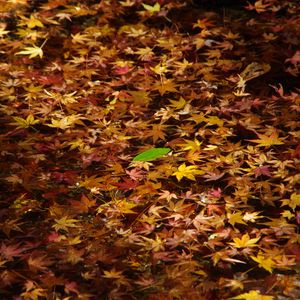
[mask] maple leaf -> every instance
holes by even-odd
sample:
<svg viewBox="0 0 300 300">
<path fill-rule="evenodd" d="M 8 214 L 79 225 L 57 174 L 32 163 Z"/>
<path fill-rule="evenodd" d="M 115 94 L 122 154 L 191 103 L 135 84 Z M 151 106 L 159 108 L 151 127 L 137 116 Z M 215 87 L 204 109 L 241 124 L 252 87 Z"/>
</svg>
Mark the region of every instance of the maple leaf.
<svg viewBox="0 0 300 300">
<path fill-rule="evenodd" d="M 177 171 L 172 174 L 172 176 L 176 176 L 177 180 L 179 181 L 184 177 L 188 178 L 188 179 L 196 181 L 195 176 L 196 175 L 201 175 L 205 173 L 203 170 L 199 170 L 198 171 L 197 166 L 191 165 L 193 166 L 186 166 L 186 164 L 184 163 L 179 166 Z"/>
<path fill-rule="evenodd" d="M 167 92 L 177 92 L 179 91 L 175 88 L 179 85 L 177 84 L 175 84 L 172 79 L 164 79 L 154 84 L 153 89 L 154 90 L 158 90 L 161 96 L 162 96 Z"/>
<path fill-rule="evenodd" d="M 281 215 L 283 217 L 288 219 L 289 220 L 290 220 L 295 217 L 295 213 L 294 215 L 290 210 L 286 210 L 282 212 Z"/>
<path fill-rule="evenodd" d="M 129 174 L 129 176 L 132 180 L 136 181 L 140 180 L 145 177 L 145 175 L 143 171 L 137 168 L 132 168 L 134 169 L 128 170 L 125 171 L 128 176 Z"/>
<path fill-rule="evenodd" d="M 60 219 L 57 219 L 53 220 L 57 223 L 56 224 L 51 226 L 57 231 L 62 230 L 68 231 L 68 229 L 73 227 L 77 227 L 76 222 L 79 222 L 79 220 L 74 219 L 70 219 L 66 216 L 65 216 Z"/>
<path fill-rule="evenodd" d="M 158 64 L 154 67 L 150 67 L 150 68 L 154 73 L 159 75 L 163 75 L 168 72 L 170 71 L 165 64 L 160 63 Z"/>
<path fill-rule="evenodd" d="M 240 88 L 242 89 L 238 89 L 237 91 L 233 92 L 234 95 L 238 97 L 243 97 L 248 96 L 251 94 L 249 93 L 245 93 L 244 88 Z"/>
<path fill-rule="evenodd" d="M 235 297 L 228 299 L 230 300 L 234 300 L 238 299 L 245 300 L 272 300 L 275 298 L 272 296 L 264 295 L 260 294 L 260 292 L 256 290 L 251 290 L 250 292 L 241 294 Z"/>
<path fill-rule="evenodd" d="M 112 185 L 116 186 L 117 187 L 121 190 L 123 190 L 128 191 L 136 188 L 139 184 L 137 181 L 128 179 L 129 178 L 124 178 L 124 181 L 123 182 L 113 183 Z"/>
<path fill-rule="evenodd" d="M 254 223 L 255 223 L 257 219 L 262 218 L 263 218 L 263 216 L 259 216 L 257 215 L 261 212 L 250 212 L 252 213 L 246 212 L 243 217 L 243 221 L 244 219 L 247 223 L 248 221 Z"/>
<path fill-rule="evenodd" d="M 119 210 L 122 214 L 136 214 L 136 212 L 131 209 L 137 206 L 137 204 L 136 203 L 127 201 L 126 199 L 121 199 L 123 200 L 118 200 L 116 203 L 116 205 Z"/>
<path fill-rule="evenodd" d="M 271 68 L 269 64 L 263 64 L 255 62 L 254 62 L 250 64 L 241 72 L 241 73 L 239 76 L 241 81 L 241 79 L 246 82 L 247 81 L 249 81 L 266 73 L 270 71 Z M 240 87 L 242 86 L 237 86 Z"/>
<path fill-rule="evenodd" d="M 14 117 L 12 118 L 16 121 L 9 124 L 13 125 L 17 125 L 17 129 L 22 128 L 28 128 L 40 122 L 38 121 L 40 120 L 35 120 L 33 116 L 32 115 L 28 115 L 26 119 L 25 119 L 18 117 Z"/>
<path fill-rule="evenodd" d="M 300 194 L 293 193 L 290 197 L 290 199 L 284 199 L 282 200 L 282 204 L 281 206 L 287 205 L 295 211 L 296 207 L 299 206 L 300 206 Z"/>
<path fill-rule="evenodd" d="M 228 221 L 233 227 L 236 223 L 241 224 L 246 224 L 243 219 L 242 212 L 240 211 L 237 212 L 232 214 L 230 213 L 226 216 L 228 217 Z"/>
<path fill-rule="evenodd" d="M 210 125 L 216 125 L 222 127 L 224 123 L 224 121 L 220 119 L 216 116 L 209 116 L 209 117 L 205 119 L 205 122 L 209 123 L 207 124 Z"/>
<path fill-rule="evenodd" d="M 32 15 L 30 15 L 30 19 L 26 20 L 26 23 L 27 27 L 31 29 L 31 28 L 38 27 L 44 27 L 43 23 L 39 20 L 37 19 Z"/>
<path fill-rule="evenodd" d="M 90 40 L 90 39 L 87 34 L 81 34 L 80 32 L 78 33 L 74 34 L 76 35 L 71 35 L 72 39 L 72 43 L 75 43 L 84 44 Z"/>
<path fill-rule="evenodd" d="M 158 2 L 153 5 L 153 6 L 142 3 L 143 6 L 145 10 L 151 13 L 152 14 L 156 12 L 159 12 L 161 8 L 160 4 Z"/>
<path fill-rule="evenodd" d="M 5 259 L 9 261 L 13 260 L 14 257 L 20 257 L 22 252 L 24 251 L 24 249 L 20 247 L 20 244 L 14 245 L 6 245 L 3 243 L 2 243 L 0 248 L 0 252 L 1 254 Z"/>
<path fill-rule="evenodd" d="M 257 262 L 259 267 L 263 268 L 271 273 L 272 273 L 273 269 L 274 265 L 275 267 L 275 262 L 271 259 L 273 258 L 268 257 L 260 252 L 259 252 L 257 256 L 251 256 L 252 259 L 256 262 Z"/>
<path fill-rule="evenodd" d="M 243 235 L 241 239 L 239 238 L 233 238 L 233 241 L 235 242 L 228 243 L 231 245 L 235 247 L 236 248 L 255 247 L 259 245 L 256 245 L 257 241 L 261 238 L 260 237 L 251 239 L 250 238 L 248 233 L 247 233 Z"/>
<path fill-rule="evenodd" d="M 263 0 L 259 0 L 255 2 L 254 5 L 250 4 L 248 6 L 244 7 L 249 10 L 256 10 L 256 12 L 260 13 L 266 11 L 266 9 L 272 4 L 270 3 L 265 4 L 264 5 Z"/>
<path fill-rule="evenodd" d="M 118 271 L 114 268 L 108 271 L 103 271 L 104 275 L 102 275 L 103 277 L 111 279 L 120 279 L 124 277 L 122 273 L 124 272 L 122 271 Z"/>
<path fill-rule="evenodd" d="M 47 124 L 47 126 L 56 128 L 63 129 L 61 130 L 67 129 L 71 127 L 75 124 L 83 125 L 84 127 L 84 124 L 80 119 L 84 118 L 82 116 L 77 114 L 78 115 L 69 115 L 64 117 L 60 119 L 56 119 L 52 118 L 51 120 L 51 124 Z"/>
<path fill-rule="evenodd" d="M 151 250 L 155 252 L 164 251 L 165 249 L 165 242 L 161 237 L 156 234 L 155 239 L 152 239 L 145 237 L 142 238 L 146 241 L 146 244 L 144 245 L 146 249 Z"/>
<path fill-rule="evenodd" d="M 65 255 L 65 261 L 71 263 L 73 265 L 74 265 L 82 261 L 83 261 L 82 255 L 83 256 L 85 252 L 85 249 L 77 249 L 71 246 L 69 247 L 68 247 L 66 252 Z"/>
<path fill-rule="evenodd" d="M 198 50 L 205 46 L 205 44 L 206 40 L 204 38 L 196 37 L 193 39 L 193 44 L 196 46 L 196 50 Z"/>
<path fill-rule="evenodd" d="M 166 199 L 168 202 L 172 200 L 172 199 L 176 199 L 178 198 L 176 194 L 174 193 L 169 192 L 171 191 L 165 190 L 161 190 L 163 191 L 159 193 L 159 196 L 161 196 L 157 199 Z"/>
<path fill-rule="evenodd" d="M 143 48 L 138 48 L 138 50 L 134 53 L 139 55 L 139 59 L 141 59 L 143 61 L 151 61 L 153 57 L 154 54 L 151 48 L 147 47 Z"/>
<path fill-rule="evenodd" d="M 47 294 L 47 292 L 46 290 L 39 287 L 33 282 L 29 280 L 28 282 L 27 280 L 25 287 L 26 287 L 26 291 L 25 291 L 20 295 L 23 299 L 38 300 L 41 298 L 39 297 L 45 298 Z"/>
<path fill-rule="evenodd" d="M 174 62 L 175 66 L 179 67 L 178 68 L 178 69 L 175 74 L 178 75 L 179 75 L 183 74 L 184 70 L 189 67 L 192 67 L 193 63 L 192 63 L 188 61 L 184 58 L 182 62 L 176 61 L 178 62 Z"/>
<path fill-rule="evenodd" d="M 37 257 L 30 256 L 27 261 L 29 269 L 32 271 L 36 272 L 39 271 L 44 271 L 48 269 L 48 266 L 52 264 L 52 261 L 48 260 L 46 255 L 42 256 L 35 256 Z"/>
<path fill-rule="evenodd" d="M 205 176 L 204 174 L 203 176 L 207 182 L 212 181 L 216 181 L 223 177 L 225 174 L 226 173 L 222 173 L 217 169 L 215 170 L 213 171 L 215 172 L 206 172 Z"/>
<path fill-rule="evenodd" d="M 164 132 L 167 128 L 168 127 L 167 125 L 159 124 L 152 124 L 152 129 L 148 130 L 148 131 L 145 135 L 145 137 L 151 137 L 153 139 L 153 143 L 155 143 L 160 139 L 165 140 L 165 132 Z"/>
<path fill-rule="evenodd" d="M 193 28 L 207 29 L 205 28 L 209 27 L 214 26 L 214 23 L 213 22 L 206 18 L 202 19 L 198 19 L 197 22 L 198 23 L 193 24 Z"/>
<path fill-rule="evenodd" d="M 183 147 L 182 150 L 190 150 L 192 152 L 196 152 L 200 151 L 200 147 L 202 143 L 203 142 L 200 142 L 196 139 L 193 140 L 195 141 L 188 140 L 184 140 L 185 144 L 179 144 L 179 146 Z"/>
<path fill-rule="evenodd" d="M 74 149 L 78 148 L 82 151 L 84 151 L 84 150 L 87 146 L 85 142 L 80 138 L 75 139 L 77 140 L 73 140 L 69 142 L 68 141 L 68 145 L 70 145 L 70 150 L 74 150 Z"/>
<path fill-rule="evenodd" d="M 202 123 L 200 122 L 205 122 L 207 120 L 203 112 L 198 113 L 200 114 L 192 114 L 190 118 L 187 119 L 195 122 L 198 124 Z"/>
<path fill-rule="evenodd" d="M 128 0 L 124 1 L 120 1 L 120 3 L 122 6 L 129 7 L 133 6 L 135 4 L 135 0 L 131 1 L 133 0 Z"/>
<path fill-rule="evenodd" d="M 8 34 L 10 31 L 5 30 L 4 26 L 3 28 L 2 26 L 0 29 L 0 38 L 4 35 Z"/>
<path fill-rule="evenodd" d="M 32 47 L 29 46 L 24 48 L 24 50 L 16 53 L 16 55 L 29 55 L 29 58 L 33 58 L 39 56 L 41 59 L 43 56 L 43 52 L 42 47 L 39 47 L 35 45 L 32 45 Z"/>
<path fill-rule="evenodd" d="M 175 110 L 179 110 L 183 108 L 184 108 L 187 103 L 185 99 L 182 97 L 180 97 L 178 101 L 174 100 L 170 100 L 171 104 L 168 106 L 175 108 Z"/>
<path fill-rule="evenodd" d="M 74 281 L 70 281 L 69 283 L 69 281 L 65 283 L 64 289 L 67 294 L 71 294 L 69 293 L 72 292 L 78 295 L 79 295 L 79 292 L 77 283 Z M 64 299 L 61 300 L 69 300 L 64 298 Z"/>
<path fill-rule="evenodd" d="M 284 138 L 279 138 L 278 133 L 279 132 L 273 131 L 271 135 L 261 134 L 257 134 L 259 138 L 260 139 L 248 140 L 254 143 L 257 143 L 259 147 L 269 147 L 275 145 L 279 145 L 284 144 L 283 141 Z"/>
<path fill-rule="evenodd" d="M 168 153 L 172 149 L 168 148 L 152 148 L 147 150 L 146 150 L 134 157 L 132 161 L 151 161 L 162 157 Z"/>
<path fill-rule="evenodd" d="M 271 177 L 272 176 L 268 167 L 269 166 L 261 166 L 259 167 L 258 167 L 253 170 L 255 175 L 255 178 L 259 177 L 260 175 L 264 175 L 268 177 Z"/>
<path fill-rule="evenodd" d="M 88 213 L 90 208 L 95 206 L 96 204 L 96 200 L 90 200 L 86 195 L 82 194 L 80 201 L 71 200 L 70 203 L 71 204 L 73 208 L 77 209 L 80 213 Z"/>
</svg>

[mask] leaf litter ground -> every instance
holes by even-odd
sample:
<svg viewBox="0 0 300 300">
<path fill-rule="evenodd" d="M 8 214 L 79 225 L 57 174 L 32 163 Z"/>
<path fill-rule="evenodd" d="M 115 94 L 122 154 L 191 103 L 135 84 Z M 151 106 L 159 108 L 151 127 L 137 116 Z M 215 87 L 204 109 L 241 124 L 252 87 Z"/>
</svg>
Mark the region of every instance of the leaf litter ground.
<svg viewBox="0 0 300 300">
<path fill-rule="evenodd" d="M 152 299 L 300 299 L 299 267 L 300 256 L 299 127 L 300 98 L 298 80 L 300 64 L 299 43 L 299 4 L 295 1 L 254 1 L 245 8 L 236 9 L 224 7 L 208 11 L 183 1 L 67 1 L 1 1 L 0 47 L 2 59 L 0 64 L 1 130 L 1 176 L 2 188 L 0 214 L 1 231 L 0 272 L 0 295 L 2 299 Z M 169 153 L 153 153 L 153 148 L 172 149 Z M 145 154 L 151 154 L 151 160 L 133 158 Z"/>
</svg>

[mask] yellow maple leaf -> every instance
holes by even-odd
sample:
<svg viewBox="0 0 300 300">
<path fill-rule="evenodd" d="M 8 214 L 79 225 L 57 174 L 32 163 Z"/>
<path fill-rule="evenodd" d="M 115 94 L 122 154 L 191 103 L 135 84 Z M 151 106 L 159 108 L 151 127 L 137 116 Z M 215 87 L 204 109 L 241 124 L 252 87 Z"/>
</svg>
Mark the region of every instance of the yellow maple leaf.
<svg viewBox="0 0 300 300">
<path fill-rule="evenodd" d="M 22 128 L 29 128 L 29 127 L 34 125 L 40 122 L 38 121 L 40 120 L 35 120 L 33 116 L 32 115 L 28 115 L 26 119 L 24 119 L 20 117 L 15 117 L 13 118 L 15 122 L 9 123 L 12 125 L 17 125 L 17 129 Z"/>
<path fill-rule="evenodd" d="M 214 125 L 223 126 L 224 122 L 224 121 L 220 119 L 216 116 L 209 116 L 205 121 L 210 125 Z"/>
<path fill-rule="evenodd" d="M 200 151 L 200 144 L 201 146 L 202 142 L 200 142 L 196 139 L 193 140 L 195 141 L 188 140 L 184 140 L 185 142 L 185 144 L 180 144 L 179 146 L 183 147 L 182 150 L 190 150 L 191 152 L 195 152 Z"/>
<path fill-rule="evenodd" d="M 159 75 L 163 75 L 165 73 L 169 72 L 169 68 L 168 70 L 167 67 L 165 64 L 161 63 L 158 64 L 154 67 L 150 67 L 151 70 L 155 73 Z"/>
<path fill-rule="evenodd" d="M 87 34 L 81 34 L 80 32 L 78 33 L 77 33 L 73 35 L 73 34 L 71 35 L 72 39 L 72 43 L 76 44 L 76 43 L 80 44 L 84 44 L 89 41 L 90 41 L 90 39 Z"/>
<path fill-rule="evenodd" d="M 281 206 L 287 205 L 294 210 L 295 210 L 297 206 L 300 206 L 300 194 L 293 193 L 290 198 L 291 199 L 284 199 L 282 200 L 282 204 Z"/>
<path fill-rule="evenodd" d="M 271 68 L 269 64 L 263 64 L 255 62 L 252 62 L 244 69 L 240 75 L 245 81 L 245 82 L 251 80 L 264 74 L 270 71 Z"/>
<path fill-rule="evenodd" d="M 250 95 L 250 93 L 245 93 L 244 89 L 238 89 L 237 91 L 233 92 L 234 95 L 238 97 L 244 97 Z"/>
<path fill-rule="evenodd" d="M 156 12 L 159 12 L 161 8 L 160 4 L 158 2 L 153 5 L 153 6 L 142 3 L 143 6 L 145 10 L 146 10 L 152 14 Z"/>
<path fill-rule="evenodd" d="M 274 299 L 273 296 L 264 295 L 260 294 L 260 292 L 256 290 L 252 290 L 248 293 L 244 293 L 237 296 L 229 299 L 230 300 L 242 299 L 243 300 L 272 300 Z"/>
<path fill-rule="evenodd" d="M 249 140 L 250 141 L 258 144 L 259 147 L 268 147 L 274 145 L 279 145 L 283 144 L 283 138 L 279 138 L 278 133 L 279 132 L 274 131 L 270 136 L 263 134 L 258 134 L 259 139 Z"/>
<path fill-rule="evenodd" d="M 70 150 L 72 150 L 78 148 L 81 150 L 85 149 L 86 145 L 87 146 L 85 142 L 80 138 L 75 139 L 77 140 L 73 140 L 69 142 L 68 141 L 68 145 L 70 145 Z"/>
<path fill-rule="evenodd" d="M 248 233 L 247 233 L 243 235 L 241 239 L 239 238 L 233 238 L 233 241 L 235 242 L 228 243 L 231 245 L 235 247 L 236 248 L 255 247 L 259 245 L 256 245 L 257 241 L 261 238 L 260 237 L 251 239 L 250 238 Z"/>
<path fill-rule="evenodd" d="M 187 68 L 187 67 L 191 67 L 193 65 L 192 63 L 188 61 L 184 58 L 182 62 L 174 62 L 174 63 L 178 68 L 183 70 Z"/>
<path fill-rule="evenodd" d="M 2 37 L 2 36 L 7 34 L 11 31 L 4 30 L 6 29 L 3 27 L 1 28 L 0 29 L 0 37 Z"/>
<path fill-rule="evenodd" d="M 290 210 L 284 210 L 281 214 L 281 216 L 288 219 L 289 220 L 290 220 L 295 217 L 295 213 L 294 215 Z"/>
<path fill-rule="evenodd" d="M 25 47 L 23 51 L 18 52 L 15 54 L 24 55 L 29 55 L 29 58 L 33 58 L 39 56 L 41 59 L 43 56 L 43 52 L 42 47 L 39 47 L 35 45 L 32 45 L 32 47 Z"/>
<path fill-rule="evenodd" d="M 249 221 L 253 223 L 256 222 L 257 219 L 262 218 L 263 218 L 263 216 L 259 216 L 257 215 L 261 212 L 246 212 L 244 216 L 243 215 L 243 220 L 247 221 L 245 222 Z"/>
<path fill-rule="evenodd" d="M 201 175 L 205 173 L 204 171 L 200 170 L 197 169 L 197 166 L 191 165 L 193 166 L 186 166 L 186 164 L 184 163 L 179 166 L 177 171 L 172 174 L 172 176 L 176 176 L 177 180 L 179 181 L 184 177 L 188 178 L 188 179 L 196 181 L 195 180 L 195 175 Z"/>
<path fill-rule="evenodd" d="M 182 97 L 180 97 L 178 101 L 174 100 L 170 100 L 171 104 L 169 106 L 173 108 L 175 108 L 176 111 L 178 109 L 179 110 L 185 107 L 186 103 L 187 104 L 185 99 Z"/>
<path fill-rule="evenodd" d="M 257 256 L 258 257 L 252 256 L 251 257 L 252 259 L 257 262 L 259 267 L 262 268 L 263 268 L 271 273 L 272 273 L 272 270 L 275 265 L 275 262 L 271 259 L 273 258 L 267 257 L 268 256 L 262 254 L 262 252 L 259 252 Z"/>
<path fill-rule="evenodd" d="M 136 212 L 131 209 L 137 206 L 137 204 L 136 203 L 127 201 L 126 199 L 122 199 L 124 200 L 120 200 L 116 202 L 117 207 L 120 211 L 121 213 L 126 214 L 133 214 L 131 213 L 135 214 Z"/>
<path fill-rule="evenodd" d="M 27 27 L 31 29 L 31 28 L 38 27 L 44 27 L 43 23 L 32 15 L 31 14 L 30 19 L 29 18 L 26 22 Z"/>
<path fill-rule="evenodd" d="M 26 287 L 26 291 L 21 294 L 21 297 L 24 299 L 28 299 L 37 300 L 41 298 L 39 297 L 46 297 L 47 293 L 45 289 L 40 288 L 36 288 L 28 289 Z"/>
<path fill-rule="evenodd" d="M 172 79 L 164 79 L 160 81 L 155 83 L 153 87 L 153 90 L 158 90 L 161 96 L 162 96 L 167 92 L 178 92 L 178 90 L 176 88 L 178 85 L 174 83 Z"/>
<path fill-rule="evenodd" d="M 113 279 L 118 279 L 123 278 L 122 271 L 118 271 L 114 268 L 109 271 L 103 271 L 104 274 L 103 277 Z"/>
<path fill-rule="evenodd" d="M 139 55 L 139 59 L 143 60 L 144 61 L 148 61 L 146 60 L 151 59 L 154 54 L 151 48 L 147 47 L 143 48 L 138 48 L 136 52 L 134 53 Z"/>
<path fill-rule="evenodd" d="M 200 37 L 196 37 L 193 39 L 193 43 L 196 47 L 196 50 L 198 50 L 205 46 L 205 39 Z"/>
<path fill-rule="evenodd" d="M 94 188 L 101 187 L 102 187 L 103 178 L 101 177 L 97 177 L 97 175 L 93 175 L 89 177 L 86 176 L 84 179 L 85 180 L 80 181 L 79 184 L 80 187 L 83 187 L 90 190 Z"/>
<path fill-rule="evenodd" d="M 71 115 L 58 119 L 51 119 L 51 124 L 47 124 L 47 126 L 57 128 L 59 128 L 63 130 L 71 127 L 75 124 L 83 125 L 84 127 L 84 123 L 79 119 L 83 118 L 79 115 Z"/>
<path fill-rule="evenodd" d="M 56 224 L 52 226 L 56 231 L 61 230 L 69 231 L 68 230 L 68 228 L 71 227 L 77 227 L 76 222 L 79 222 L 79 220 L 73 219 L 67 219 L 69 218 L 65 216 L 60 219 L 55 219 Z"/>
<path fill-rule="evenodd" d="M 198 113 L 200 114 L 192 114 L 190 118 L 186 119 L 189 120 L 196 122 L 198 124 L 200 124 L 202 122 L 207 122 L 207 118 L 205 116 L 203 112 Z"/>
<path fill-rule="evenodd" d="M 227 218 L 228 216 L 228 222 L 233 226 L 236 224 L 234 223 L 242 224 L 246 224 L 243 219 L 243 217 L 242 212 L 238 211 L 240 212 L 232 213 L 233 214 L 229 213 L 228 212 Z"/>
</svg>

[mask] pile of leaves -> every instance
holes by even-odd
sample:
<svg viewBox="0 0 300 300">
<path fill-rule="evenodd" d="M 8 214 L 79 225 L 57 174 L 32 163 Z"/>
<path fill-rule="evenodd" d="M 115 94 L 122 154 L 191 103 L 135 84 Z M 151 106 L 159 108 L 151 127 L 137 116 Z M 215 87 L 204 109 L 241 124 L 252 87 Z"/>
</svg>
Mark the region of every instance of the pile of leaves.
<svg viewBox="0 0 300 300">
<path fill-rule="evenodd" d="M 300 7 L 297 0 L 262 0 L 249 2 L 243 10 L 225 7 L 210 11 L 199 9 L 189 1 L 157 0 L 113 0 L 91 1 L 52 0 L 46 1 L 2 0 L 0 18 L 1 176 L 0 237 L 0 298 L 20 300 L 117 299 L 265 299 L 300 299 L 300 235 L 298 229 L 300 223 L 299 160 L 300 154 L 299 131 L 300 91 L 298 78 L 300 71 Z"/>
</svg>

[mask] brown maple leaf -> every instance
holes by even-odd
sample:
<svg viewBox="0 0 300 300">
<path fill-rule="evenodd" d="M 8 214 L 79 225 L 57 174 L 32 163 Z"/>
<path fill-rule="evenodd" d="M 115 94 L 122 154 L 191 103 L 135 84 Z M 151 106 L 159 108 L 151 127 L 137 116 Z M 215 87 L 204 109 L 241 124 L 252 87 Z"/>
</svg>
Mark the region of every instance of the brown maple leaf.
<svg viewBox="0 0 300 300">
<path fill-rule="evenodd" d="M 11 261 L 16 257 L 20 257 L 22 256 L 22 252 L 26 250 L 20 246 L 22 245 L 20 243 L 15 245 L 7 245 L 3 243 L 2 242 L 0 249 L 0 253 L 3 258 L 9 261 Z"/>
</svg>

